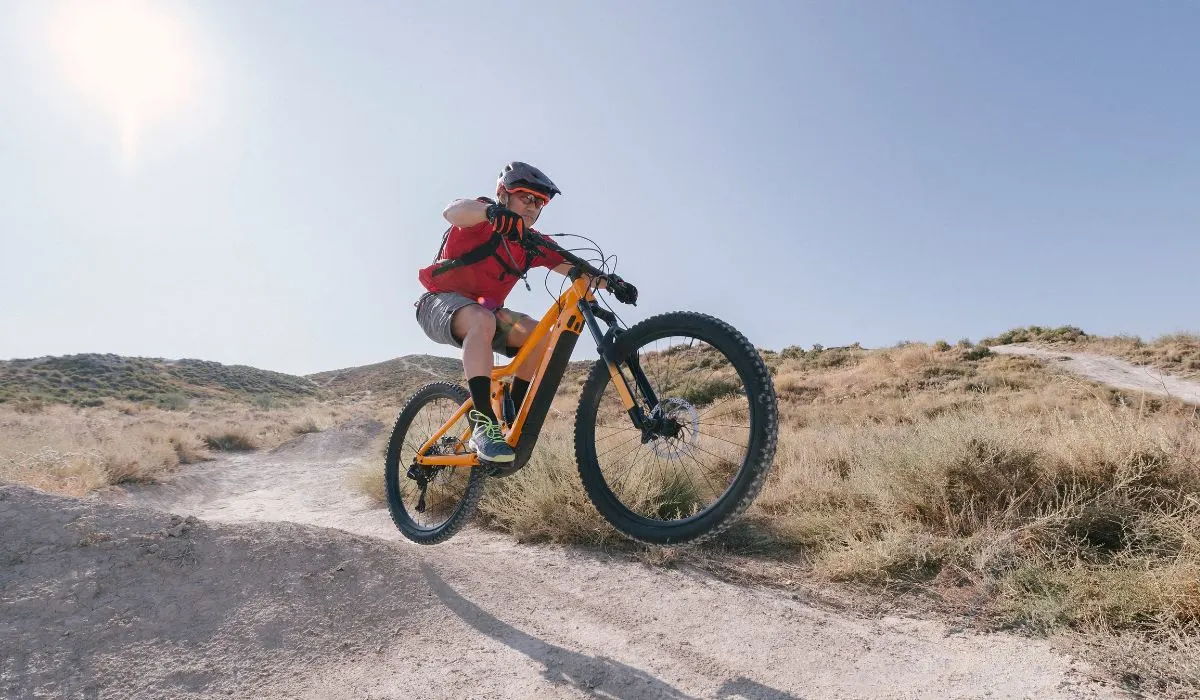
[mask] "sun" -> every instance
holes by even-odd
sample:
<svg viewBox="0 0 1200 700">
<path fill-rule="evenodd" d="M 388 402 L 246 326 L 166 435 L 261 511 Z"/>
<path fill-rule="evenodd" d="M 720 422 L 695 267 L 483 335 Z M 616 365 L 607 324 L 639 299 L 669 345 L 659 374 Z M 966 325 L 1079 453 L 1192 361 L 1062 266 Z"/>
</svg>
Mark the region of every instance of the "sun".
<svg viewBox="0 0 1200 700">
<path fill-rule="evenodd" d="M 85 0 L 64 5 L 55 21 L 56 39 L 70 78 L 115 124 L 119 131 L 123 157 L 130 162 L 136 155 L 138 143 L 147 127 L 184 108 L 194 96 L 196 71 L 194 56 L 187 45 L 185 28 L 179 19 L 170 15 L 163 4 L 129 0 Z"/>
</svg>

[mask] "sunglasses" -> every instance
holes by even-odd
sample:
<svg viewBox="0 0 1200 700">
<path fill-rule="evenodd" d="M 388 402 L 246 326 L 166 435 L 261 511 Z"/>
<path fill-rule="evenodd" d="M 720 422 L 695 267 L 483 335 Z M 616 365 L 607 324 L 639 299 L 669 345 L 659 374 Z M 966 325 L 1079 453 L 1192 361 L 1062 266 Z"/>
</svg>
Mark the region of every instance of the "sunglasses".
<svg viewBox="0 0 1200 700">
<path fill-rule="evenodd" d="M 538 209 L 542 208 L 548 204 L 549 199 L 540 194 L 521 188 L 509 190 L 510 196 L 514 196 L 520 201 L 524 202 L 527 206 L 534 207 Z"/>
</svg>

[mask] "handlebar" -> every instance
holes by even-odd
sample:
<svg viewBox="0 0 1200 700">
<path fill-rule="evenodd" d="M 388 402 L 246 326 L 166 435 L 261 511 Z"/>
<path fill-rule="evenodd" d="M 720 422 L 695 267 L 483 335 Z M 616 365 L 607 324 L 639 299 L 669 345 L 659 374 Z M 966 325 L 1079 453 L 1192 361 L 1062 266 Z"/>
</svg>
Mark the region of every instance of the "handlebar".
<svg viewBox="0 0 1200 700">
<path fill-rule="evenodd" d="M 573 270 L 567 275 L 572 281 L 576 280 L 581 272 L 595 278 L 608 279 L 617 276 L 604 272 L 592 264 L 567 250 L 548 238 L 539 234 L 532 236 L 525 236 L 522 243 L 531 254 L 540 248 L 556 253 L 573 266 Z M 595 316 L 614 326 L 617 321 L 616 316 L 593 302 L 591 305 L 591 309 Z"/>
<path fill-rule="evenodd" d="M 563 257 L 565 261 L 592 277 L 607 277 L 608 274 L 547 238 L 538 235 L 529 237 L 525 240 L 534 247 L 544 248 L 556 253 Z"/>
</svg>

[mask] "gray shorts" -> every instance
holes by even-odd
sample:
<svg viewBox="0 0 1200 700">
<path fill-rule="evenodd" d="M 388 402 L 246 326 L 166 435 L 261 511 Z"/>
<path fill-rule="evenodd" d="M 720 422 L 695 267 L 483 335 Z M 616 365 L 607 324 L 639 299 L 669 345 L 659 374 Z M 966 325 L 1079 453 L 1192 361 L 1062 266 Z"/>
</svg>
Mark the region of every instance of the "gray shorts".
<svg viewBox="0 0 1200 700">
<path fill-rule="evenodd" d="M 451 328 L 453 315 L 460 309 L 477 302 L 457 293 L 451 292 L 432 293 L 427 291 L 416 303 L 416 319 L 426 335 L 435 342 L 461 348 L 462 342 L 454 337 Z M 498 318 L 497 329 L 491 345 L 494 352 L 510 357 L 515 356 L 519 348 L 507 346 L 505 342 L 511 327 L 503 323 Z M 502 307 L 494 313 L 520 315 Z"/>
</svg>

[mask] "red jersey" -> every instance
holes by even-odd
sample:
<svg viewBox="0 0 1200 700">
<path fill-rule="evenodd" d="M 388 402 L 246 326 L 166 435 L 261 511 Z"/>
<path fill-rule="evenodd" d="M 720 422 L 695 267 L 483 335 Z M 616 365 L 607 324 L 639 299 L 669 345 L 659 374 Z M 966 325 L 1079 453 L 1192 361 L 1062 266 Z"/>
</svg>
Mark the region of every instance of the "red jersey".
<svg viewBox="0 0 1200 700">
<path fill-rule="evenodd" d="M 474 300 L 493 311 L 501 306 L 519 279 L 508 272 L 497 258 L 490 255 L 479 262 L 451 269 L 437 275 L 432 272 L 438 267 L 436 263 L 421 269 L 418 276 L 422 285 L 430 292 L 455 292 Z M 444 259 L 456 258 L 487 242 L 493 234 L 492 224 L 486 221 L 467 228 L 451 227 L 444 247 L 438 257 Z M 503 237 L 495 252 L 517 270 L 536 267 L 552 268 L 564 262 L 562 256 L 554 252 L 541 250 L 530 257 L 520 244 Z M 526 234 L 545 237 L 530 228 Z"/>
</svg>

